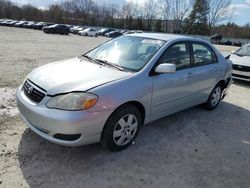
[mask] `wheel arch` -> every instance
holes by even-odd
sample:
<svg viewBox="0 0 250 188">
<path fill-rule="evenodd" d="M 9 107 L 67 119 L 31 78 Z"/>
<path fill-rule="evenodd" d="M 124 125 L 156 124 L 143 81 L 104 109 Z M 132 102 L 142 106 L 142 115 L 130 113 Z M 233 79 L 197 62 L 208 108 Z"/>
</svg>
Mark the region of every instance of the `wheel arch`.
<svg viewBox="0 0 250 188">
<path fill-rule="evenodd" d="M 145 112 L 145 108 L 142 103 L 141 103 L 137 101 L 130 101 L 126 102 L 118 106 L 110 115 L 106 121 L 104 125 L 102 130 L 101 137 L 103 137 L 103 131 L 105 128 L 107 124 L 107 122 L 111 116 L 115 113 L 116 113 L 116 111 L 126 105 L 132 105 L 136 107 L 138 109 L 142 116 L 142 125 L 144 124 L 146 111 Z"/>
<path fill-rule="evenodd" d="M 214 87 L 218 85 L 219 83 L 222 87 L 222 89 L 225 89 L 228 85 L 230 82 L 230 78 L 226 78 L 228 79 L 222 79 L 218 81 Z"/>
<path fill-rule="evenodd" d="M 142 124 L 144 123 L 146 111 L 145 112 L 145 108 L 143 104 L 137 101 L 129 101 L 127 102 L 126 102 L 120 105 L 113 111 L 109 117 L 113 115 L 116 111 L 126 105 L 132 105 L 136 107 L 140 112 L 142 116 Z"/>
</svg>

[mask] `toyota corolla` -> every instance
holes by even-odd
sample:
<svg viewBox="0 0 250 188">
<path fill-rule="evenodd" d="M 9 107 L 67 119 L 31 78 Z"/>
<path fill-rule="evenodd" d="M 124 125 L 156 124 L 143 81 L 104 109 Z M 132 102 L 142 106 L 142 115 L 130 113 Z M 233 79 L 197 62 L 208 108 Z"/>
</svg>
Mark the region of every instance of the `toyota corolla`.
<svg viewBox="0 0 250 188">
<path fill-rule="evenodd" d="M 129 146 L 135 139 L 142 126 L 148 123 L 173 113 L 201 104 L 209 110 L 216 108 L 220 101 L 225 96 L 232 77 L 232 65 L 230 60 L 226 60 L 220 52 L 209 43 L 201 40 L 183 36 L 148 33 L 140 33 L 123 36 L 107 42 L 86 53 L 82 56 L 45 65 L 34 70 L 27 76 L 17 92 L 17 102 L 20 113 L 27 125 L 36 133 L 42 137 L 54 143 L 67 146 L 77 146 L 99 142 L 112 151 L 120 150 Z"/>
</svg>

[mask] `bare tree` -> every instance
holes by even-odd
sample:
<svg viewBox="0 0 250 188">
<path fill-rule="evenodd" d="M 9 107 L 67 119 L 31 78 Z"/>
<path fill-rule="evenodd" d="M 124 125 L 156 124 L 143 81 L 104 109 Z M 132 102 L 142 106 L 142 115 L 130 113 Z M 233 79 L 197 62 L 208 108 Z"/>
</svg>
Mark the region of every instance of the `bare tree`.
<svg viewBox="0 0 250 188">
<path fill-rule="evenodd" d="M 163 16 L 159 16 L 159 18 L 164 17 L 162 18 L 166 21 L 164 22 L 170 22 L 174 23 L 171 25 L 173 26 L 175 31 L 180 31 L 181 25 L 181 24 L 183 21 L 188 15 L 189 14 L 194 2 L 194 0 L 159 0 L 160 8 L 162 15 Z M 165 24 L 165 28 L 166 27 L 170 24 Z M 164 29 L 167 30 L 167 28 Z"/>
<path fill-rule="evenodd" d="M 162 16 L 158 16 L 161 17 L 165 20 L 170 19 L 171 13 L 170 15 L 172 4 L 171 6 L 171 1 L 173 0 L 160 0 L 159 3 L 160 13 L 161 11 Z"/>
<path fill-rule="evenodd" d="M 142 8 L 143 8 L 143 18 L 146 19 L 147 24 L 146 27 L 147 30 L 153 30 L 154 20 L 155 20 L 157 16 L 157 12 L 158 8 L 157 6 L 158 4 L 156 0 L 147 0 L 144 4 Z"/>
<path fill-rule="evenodd" d="M 231 3 L 231 0 L 209 0 L 210 10 L 209 14 L 208 15 L 208 24 L 210 32 L 212 31 L 214 27 L 218 24 L 232 19 L 232 14 L 230 12 L 229 7 Z"/>
</svg>

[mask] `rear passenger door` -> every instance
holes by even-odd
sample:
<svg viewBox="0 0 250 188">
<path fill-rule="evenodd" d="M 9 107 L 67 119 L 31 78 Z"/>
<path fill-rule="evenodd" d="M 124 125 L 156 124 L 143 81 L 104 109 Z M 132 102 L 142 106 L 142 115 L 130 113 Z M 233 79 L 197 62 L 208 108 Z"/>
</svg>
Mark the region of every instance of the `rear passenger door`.
<svg viewBox="0 0 250 188">
<path fill-rule="evenodd" d="M 210 46 L 205 43 L 201 42 L 191 42 L 190 45 L 191 52 L 192 56 L 192 60 L 190 72 L 191 74 L 193 85 L 193 90 L 195 91 L 193 100 L 201 100 L 201 102 L 204 102 L 207 98 L 211 90 L 215 85 L 218 79 L 218 59 L 215 52 L 213 50 Z"/>
</svg>

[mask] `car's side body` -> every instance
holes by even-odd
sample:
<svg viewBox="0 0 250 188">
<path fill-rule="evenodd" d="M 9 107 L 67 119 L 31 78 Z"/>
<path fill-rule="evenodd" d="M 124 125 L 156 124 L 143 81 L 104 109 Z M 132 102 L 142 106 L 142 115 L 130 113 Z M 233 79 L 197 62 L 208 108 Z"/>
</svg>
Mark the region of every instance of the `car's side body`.
<svg viewBox="0 0 250 188">
<path fill-rule="evenodd" d="M 104 127 L 108 118 L 119 108 L 126 104 L 132 104 L 138 108 L 143 118 L 143 125 L 163 117 L 199 104 L 205 103 L 208 99 L 210 94 L 218 83 L 223 87 L 223 96 L 231 81 L 232 71 L 232 64 L 226 60 L 220 52 L 208 43 L 201 40 L 187 37 L 173 35 L 141 33 L 143 34 L 132 34 L 131 37 L 143 37 L 151 39 L 157 39 L 167 41 L 156 53 L 140 71 L 132 73 L 128 72 L 121 72 L 107 68 L 95 68 L 91 63 L 87 65 L 80 64 L 80 59 L 76 58 L 72 60 L 72 66 L 76 66 L 76 70 L 83 70 L 87 69 L 89 71 L 82 73 L 83 78 L 78 76 L 76 82 L 63 83 L 63 76 L 60 84 L 54 85 L 53 78 L 45 75 L 39 75 L 39 69 L 30 74 L 27 78 L 30 85 L 38 91 L 44 92 L 42 88 L 47 87 L 48 94 L 37 104 L 31 101 L 25 93 L 23 86 L 20 86 L 17 92 L 17 101 L 18 107 L 25 121 L 32 130 L 41 136 L 52 142 L 69 146 L 77 146 L 92 143 L 99 142 L 101 138 Z M 175 72 L 170 74 L 156 74 L 155 69 L 164 53 L 173 46 L 180 43 L 185 45 L 187 48 L 192 48 L 196 45 L 202 44 L 216 56 L 216 62 L 200 66 L 192 66 L 194 59 L 194 55 L 193 50 L 189 49 L 190 67 Z M 56 109 L 46 108 L 46 104 L 52 97 L 62 93 L 67 93 L 65 92 L 82 91 L 92 93 L 98 96 L 98 101 L 95 106 L 87 110 L 70 112 Z M 68 140 L 61 135 L 70 135 L 77 139 Z M 74 74 L 78 74 L 78 71 L 71 74 L 67 74 L 68 78 L 76 79 Z M 67 69 L 69 65 L 69 63 L 62 70 Z M 42 77 L 40 81 L 36 81 L 38 77 Z M 51 65 L 45 67 L 49 70 Z M 79 80 L 85 79 L 85 83 Z M 199 49 L 197 52 L 202 53 Z M 64 88 L 58 87 L 63 85 Z M 61 71 L 55 67 L 56 70 Z"/>
<path fill-rule="evenodd" d="M 226 61 L 222 55 L 213 47 L 208 43 L 202 42 L 208 45 L 212 48 L 217 55 L 219 63 L 197 67 L 189 69 L 178 71 L 174 74 L 149 75 L 161 55 L 172 45 L 181 42 L 201 42 L 199 39 L 183 38 L 178 38 L 165 44 L 146 66 L 142 72 L 135 73 L 133 76 L 95 88 L 89 91 L 101 96 L 98 100 L 109 101 L 108 105 L 104 108 L 113 110 L 125 103 L 130 102 L 137 102 L 143 106 L 145 110 L 145 123 L 147 123 L 184 109 L 206 102 L 210 93 L 217 84 L 222 81 L 226 84 L 231 81 L 232 70 L 231 69 L 231 63 L 221 63 Z M 89 110 L 94 111 L 104 110 L 98 106 L 97 106 Z M 125 90 L 127 92 L 116 92 Z M 137 88 L 135 93 L 133 88 Z"/>
</svg>

